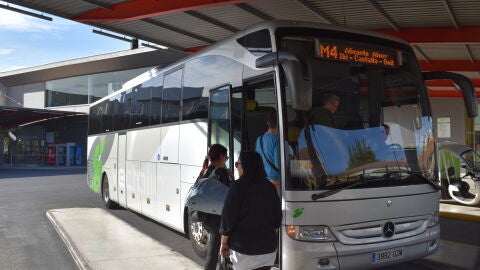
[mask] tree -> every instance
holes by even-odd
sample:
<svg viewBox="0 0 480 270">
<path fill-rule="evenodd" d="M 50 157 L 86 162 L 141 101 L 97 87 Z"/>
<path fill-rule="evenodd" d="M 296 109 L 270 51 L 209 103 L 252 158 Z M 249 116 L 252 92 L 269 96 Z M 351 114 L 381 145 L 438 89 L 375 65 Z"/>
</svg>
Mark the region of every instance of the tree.
<svg viewBox="0 0 480 270">
<path fill-rule="evenodd" d="M 364 164 L 369 163 L 376 162 L 378 161 L 375 154 L 372 149 L 370 145 L 367 144 L 365 139 L 359 140 L 355 139 L 355 144 L 348 147 L 349 155 L 349 162 L 348 160 L 349 169 L 355 168 Z"/>
</svg>

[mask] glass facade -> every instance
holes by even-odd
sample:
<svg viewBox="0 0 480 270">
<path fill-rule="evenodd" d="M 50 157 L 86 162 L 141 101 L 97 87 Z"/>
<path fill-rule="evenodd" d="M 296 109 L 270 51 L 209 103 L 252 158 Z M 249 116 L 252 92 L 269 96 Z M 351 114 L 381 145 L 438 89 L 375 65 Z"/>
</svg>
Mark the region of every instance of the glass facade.
<svg viewBox="0 0 480 270">
<path fill-rule="evenodd" d="M 67 106 L 71 105 L 88 104 L 92 103 L 120 89 L 124 83 L 152 68 L 152 67 L 103 73 L 79 76 L 49 81 L 46 82 L 45 93 L 45 107 Z"/>
</svg>

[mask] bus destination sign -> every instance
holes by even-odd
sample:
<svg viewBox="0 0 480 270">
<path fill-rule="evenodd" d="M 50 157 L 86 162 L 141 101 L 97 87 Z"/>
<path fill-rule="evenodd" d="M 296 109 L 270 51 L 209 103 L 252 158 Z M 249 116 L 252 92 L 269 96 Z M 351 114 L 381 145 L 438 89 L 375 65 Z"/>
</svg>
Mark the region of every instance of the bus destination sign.
<svg viewBox="0 0 480 270">
<path fill-rule="evenodd" d="M 397 54 L 393 51 L 388 51 L 376 48 L 370 48 L 362 46 L 343 44 L 337 41 L 323 41 L 317 40 L 316 45 L 317 57 L 325 60 L 342 61 L 354 63 L 377 65 L 388 67 L 393 67 L 397 66 Z"/>
</svg>

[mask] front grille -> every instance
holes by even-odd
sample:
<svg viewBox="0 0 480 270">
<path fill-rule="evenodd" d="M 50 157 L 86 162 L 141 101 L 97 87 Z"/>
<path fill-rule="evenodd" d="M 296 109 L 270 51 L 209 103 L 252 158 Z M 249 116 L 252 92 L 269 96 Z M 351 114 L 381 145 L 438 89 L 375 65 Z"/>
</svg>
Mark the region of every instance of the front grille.
<svg viewBox="0 0 480 270">
<path fill-rule="evenodd" d="M 332 228 L 337 239 L 344 244 L 364 244 L 381 242 L 394 240 L 409 237 L 423 233 L 427 229 L 428 223 L 428 216 L 422 216 L 420 217 L 403 218 L 390 220 L 382 220 L 378 221 L 337 226 Z M 393 222 L 395 226 L 395 234 L 391 237 L 385 237 L 383 233 L 383 227 L 388 222 Z"/>
</svg>

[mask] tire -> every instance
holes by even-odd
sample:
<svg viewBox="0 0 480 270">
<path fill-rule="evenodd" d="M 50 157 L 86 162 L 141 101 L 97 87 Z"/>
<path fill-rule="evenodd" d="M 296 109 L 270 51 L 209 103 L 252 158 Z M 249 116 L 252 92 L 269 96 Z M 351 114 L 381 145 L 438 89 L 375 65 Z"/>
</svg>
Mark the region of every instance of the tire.
<svg viewBox="0 0 480 270">
<path fill-rule="evenodd" d="M 109 195 L 109 183 L 107 175 L 104 175 L 103 179 L 102 177 L 102 181 L 101 190 L 102 200 L 104 204 L 107 209 L 114 209 L 118 208 L 118 204 L 116 202 L 112 201 Z"/>
<path fill-rule="evenodd" d="M 205 227 L 203 226 L 202 222 L 193 222 L 190 214 L 188 214 L 188 228 L 189 236 L 191 244 L 198 256 L 202 258 L 206 258 L 209 239 L 209 234 Z"/>
</svg>

